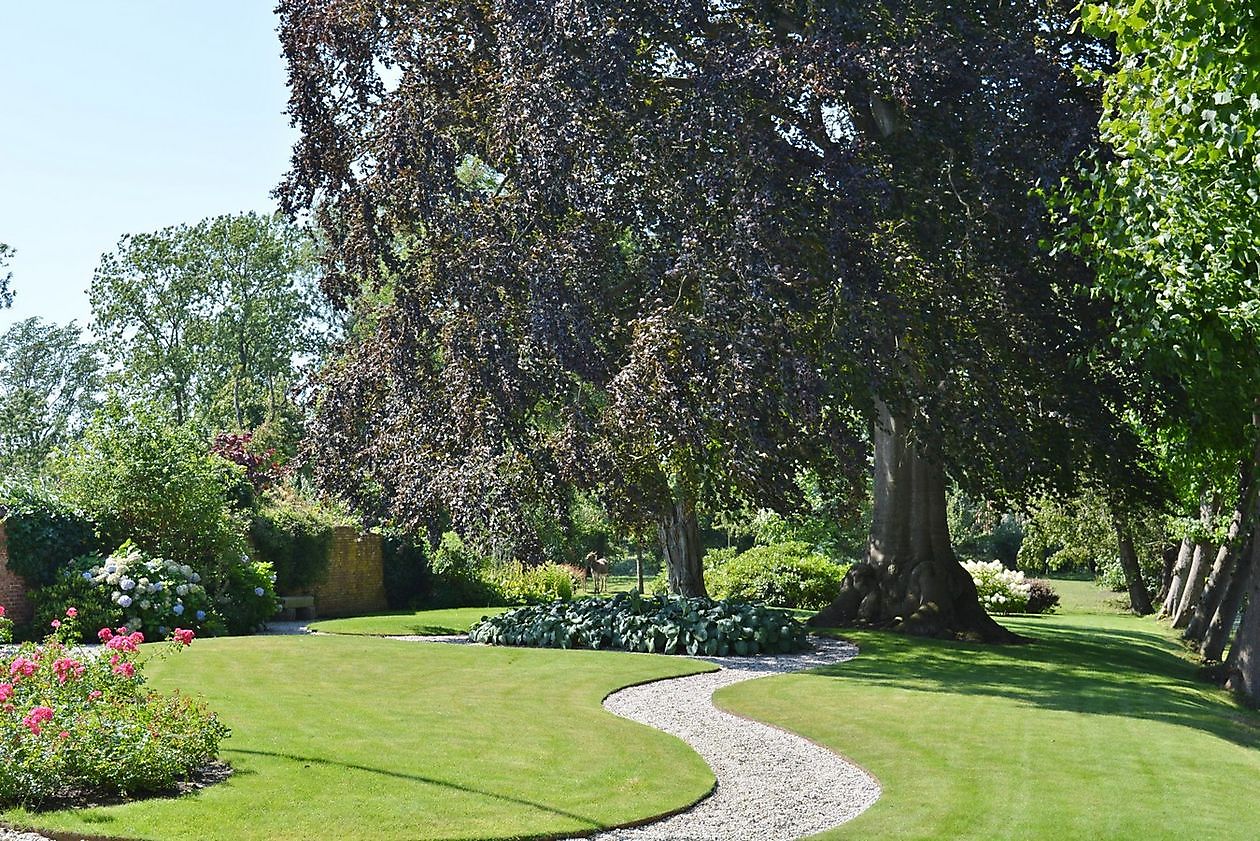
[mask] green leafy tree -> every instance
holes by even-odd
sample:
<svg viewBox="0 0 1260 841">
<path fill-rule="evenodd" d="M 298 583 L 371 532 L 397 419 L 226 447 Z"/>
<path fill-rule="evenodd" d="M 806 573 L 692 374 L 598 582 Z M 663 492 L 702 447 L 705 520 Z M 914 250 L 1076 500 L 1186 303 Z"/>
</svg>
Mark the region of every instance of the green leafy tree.
<svg viewBox="0 0 1260 841">
<path fill-rule="evenodd" d="M 1223 460 L 1239 464 L 1238 492 L 1226 534 L 1186 634 L 1201 641 L 1214 626 L 1221 636 L 1232 624 L 1230 589 L 1245 590 L 1249 555 L 1242 550 L 1254 516 L 1260 452 L 1260 299 L 1255 282 L 1260 259 L 1260 173 L 1255 164 L 1255 139 L 1260 123 L 1260 10 L 1252 4 L 1225 1 L 1148 3 L 1129 1 L 1085 6 L 1082 21 L 1100 36 L 1113 38 L 1118 54 L 1115 71 L 1105 78 L 1105 110 L 1100 129 L 1106 146 L 1065 201 L 1064 214 L 1073 225 L 1068 243 L 1098 268 L 1097 294 L 1114 300 L 1119 346 L 1158 382 L 1167 382 L 1182 398 L 1172 412 L 1146 419 L 1168 440 L 1181 443 L 1180 463 L 1216 464 Z M 1260 700 L 1260 610 L 1250 608 L 1233 645 L 1231 680 L 1245 696 Z"/>
<path fill-rule="evenodd" d="M 313 242 L 302 230 L 272 216 L 250 213 L 206 219 L 195 225 L 170 227 L 155 233 L 123 236 L 114 252 L 104 255 L 90 289 L 95 327 L 122 373 L 123 382 L 139 393 L 160 395 L 180 424 L 194 417 L 221 427 L 253 429 L 267 422 L 283 424 L 298 366 L 319 353 L 322 332 L 314 286 L 315 252 Z"/>
<path fill-rule="evenodd" d="M 0 336 L 0 471 L 11 476 L 30 476 L 37 472 L 50 451 L 65 444 L 79 432 L 97 406 L 101 380 L 99 356 L 94 344 L 84 339 L 81 329 L 74 322 L 61 326 L 31 318 L 16 323 Z"/>
</svg>

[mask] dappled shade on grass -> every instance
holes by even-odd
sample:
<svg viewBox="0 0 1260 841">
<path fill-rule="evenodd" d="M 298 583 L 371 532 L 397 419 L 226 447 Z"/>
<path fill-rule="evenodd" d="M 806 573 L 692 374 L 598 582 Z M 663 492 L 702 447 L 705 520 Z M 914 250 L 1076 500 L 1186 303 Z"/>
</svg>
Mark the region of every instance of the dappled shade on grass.
<svg viewBox="0 0 1260 841">
<path fill-rule="evenodd" d="M 31 815 L 14 810 L 0 819 L 57 830 L 140 839 L 231 839 L 235 841 L 324 838 L 400 840 L 517 837 L 570 833 L 642 819 L 688 805 L 705 794 L 714 782 L 710 771 L 693 751 L 672 737 L 612 716 L 600 708 L 603 696 L 624 685 L 713 668 L 691 660 L 602 652 L 475 648 L 343 637 L 259 637 L 209 640 L 183 658 L 153 664 L 151 672 L 155 688 L 181 688 L 204 697 L 234 731 L 222 754 L 237 770 L 231 780 L 186 798 L 144 801 L 116 807 Z"/>
<path fill-rule="evenodd" d="M 718 706 L 792 730 L 843 753 L 879 778 L 885 793 L 868 813 L 822 837 L 876 839 L 1122 839 L 1255 839 L 1256 825 L 1208 801 L 1185 799 L 1178 792 L 1214 790 L 1227 783 L 1247 803 L 1260 798 L 1260 715 L 1239 708 L 1223 693 L 1194 679 L 1194 666 L 1180 655 L 1180 649 L 1154 621 L 1121 616 L 1067 615 L 1002 620 L 1033 641 L 1027 645 L 998 647 L 932 641 L 866 632 L 845 633 L 863 648 L 857 660 L 812 673 L 741 684 L 717 693 Z"/>
</svg>

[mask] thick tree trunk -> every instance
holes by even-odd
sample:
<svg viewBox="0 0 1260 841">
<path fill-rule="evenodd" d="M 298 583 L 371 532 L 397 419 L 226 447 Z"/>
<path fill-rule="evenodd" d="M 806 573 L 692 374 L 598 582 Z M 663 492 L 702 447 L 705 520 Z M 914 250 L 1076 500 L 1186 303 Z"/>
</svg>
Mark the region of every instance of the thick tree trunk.
<svg viewBox="0 0 1260 841">
<path fill-rule="evenodd" d="M 665 563 L 667 567 L 670 593 L 691 597 L 703 597 L 708 595 L 704 585 L 700 541 L 694 501 L 688 499 L 676 500 L 662 513 L 658 523 L 658 533 Z"/>
<path fill-rule="evenodd" d="M 974 583 L 952 552 L 946 517 L 946 486 L 941 465 L 926 458 L 910 440 L 907 421 L 894 417 L 882 402 L 879 407 L 880 418 L 873 431 L 875 455 L 874 508 L 867 560 L 850 568 L 836 601 L 809 620 L 814 627 L 862 625 L 891 628 L 916 635 L 971 638 L 994 642 L 1017 642 L 1021 638 L 998 625 L 981 607 Z"/>
<path fill-rule="evenodd" d="M 1247 545 L 1240 554 L 1225 594 L 1207 626 L 1201 653 L 1205 661 L 1219 661 L 1232 631 L 1248 586 L 1251 579 L 1251 572 L 1257 562 L 1257 554 L 1260 554 L 1260 523 L 1253 523 L 1251 537 Z"/>
<path fill-rule="evenodd" d="M 1260 456 L 1260 449 L 1252 455 L 1251 461 L 1243 465 L 1241 472 L 1239 498 L 1232 515 L 1226 539 L 1220 547 L 1198 603 L 1185 629 L 1184 638 L 1196 643 L 1202 642 L 1208 624 L 1224 597 L 1246 534 L 1250 533 L 1251 519 L 1255 505 L 1257 487 L 1254 480 L 1257 460 Z"/>
<path fill-rule="evenodd" d="M 1172 572 L 1169 584 L 1164 595 L 1159 613 L 1161 617 L 1171 616 L 1180 600 L 1189 570 L 1194 550 L 1194 543 L 1188 535 L 1182 540 Z"/>
<path fill-rule="evenodd" d="M 1247 597 L 1248 604 L 1234 640 L 1227 666 L 1227 686 L 1240 696 L 1245 702 L 1253 706 L 1260 706 L 1260 562 L 1251 569 Z"/>
<path fill-rule="evenodd" d="M 1125 577 L 1132 612 L 1140 616 L 1147 615 L 1154 611 L 1150 596 L 1143 578 L 1139 559 L 1133 543 L 1131 530 L 1126 524 L 1117 519 L 1115 523 L 1117 534 L 1121 566 Z"/>
</svg>

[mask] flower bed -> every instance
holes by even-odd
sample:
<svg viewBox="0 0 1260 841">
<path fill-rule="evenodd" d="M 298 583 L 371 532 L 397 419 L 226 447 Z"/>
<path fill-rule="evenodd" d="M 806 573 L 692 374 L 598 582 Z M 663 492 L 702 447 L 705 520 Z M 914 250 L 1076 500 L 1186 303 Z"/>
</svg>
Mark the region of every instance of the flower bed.
<svg viewBox="0 0 1260 841">
<path fill-rule="evenodd" d="M 492 617 L 485 617 L 469 631 L 471 640 L 488 644 L 562 648 L 614 649 L 650 653 L 722 656 L 793 652 L 807 647 L 805 627 L 786 611 L 748 603 L 664 596 L 644 597 L 632 591 L 608 598 L 592 598 L 520 608 Z"/>
<path fill-rule="evenodd" d="M 0 658 L 0 806 L 22 805 L 33 807 L 54 799 L 80 799 L 167 791 L 215 758 L 220 741 L 230 732 L 213 714 L 196 702 L 180 696 L 165 696 L 146 691 L 138 648 L 145 639 L 141 631 L 103 628 L 98 635 L 105 648 L 95 653 L 69 646 L 78 637 L 75 608 L 69 608 L 41 644 L 26 644 L 9 656 Z M 163 655 L 191 645 L 194 631 L 176 628 Z"/>
</svg>

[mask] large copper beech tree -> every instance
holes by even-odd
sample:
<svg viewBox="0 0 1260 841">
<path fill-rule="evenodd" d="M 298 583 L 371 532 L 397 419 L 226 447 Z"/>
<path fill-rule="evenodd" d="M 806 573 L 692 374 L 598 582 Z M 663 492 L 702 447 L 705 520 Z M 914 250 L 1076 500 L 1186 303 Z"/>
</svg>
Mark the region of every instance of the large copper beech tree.
<svg viewBox="0 0 1260 841">
<path fill-rule="evenodd" d="M 797 476 L 807 469 L 843 490 L 863 481 L 874 440 L 876 507 L 869 562 L 858 567 L 826 619 L 1003 639 L 950 549 L 944 518 L 945 477 L 995 491 L 1070 478 L 1100 451 L 1082 443 L 1088 426 L 1117 427 L 1098 394 L 1113 386 L 1089 360 L 1095 316 L 1069 294 L 1081 267 L 1065 257 L 1052 264 L 1038 247 L 1044 212 L 1029 190 L 1055 182 L 1095 134 L 1096 104 L 1071 71 L 1079 45 L 1066 16 L 1043 3 L 975 4 L 802 2 L 430 0 L 285 0 L 279 8 L 299 142 L 281 196 L 289 212 L 312 211 L 328 243 L 327 292 L 355 314 L 357 328 L 321 379 L 313 440 L 315 464 L 329 487 L 417 523 L 444 511 L 464 533 L 528 534 L 531 513 L 555 507 L 571 485 L 593 491 L 625 523 L 656 524 L 675 592 L 704 593 L 695 506 L 750 504 L 786 509 L 799 502 Z"/>
</svg>

